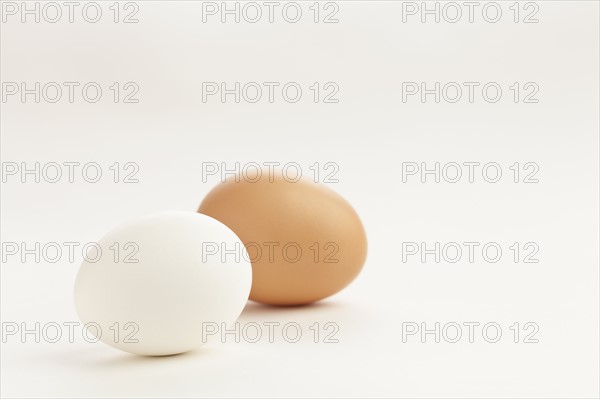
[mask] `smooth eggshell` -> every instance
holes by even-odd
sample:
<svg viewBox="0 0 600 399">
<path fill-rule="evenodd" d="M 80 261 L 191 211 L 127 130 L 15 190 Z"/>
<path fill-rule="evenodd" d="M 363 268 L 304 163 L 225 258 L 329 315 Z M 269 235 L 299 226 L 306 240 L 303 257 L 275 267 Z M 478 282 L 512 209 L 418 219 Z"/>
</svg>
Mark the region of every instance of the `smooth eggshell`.
<svg viewBox="0 0 600 399">
<path fill-rule="evenodd" d="M 77 275 L 75 285 L 75 308 L 83 323 L 97 323 L 100 327 L 102 342 L 125 351 L 145 355 L 168 355 L 186 352 L 204 343 L 208 337 L 202 330 L 209 331 L 214 326 L 230 325 L 236 320 L 247 302 L 251 284 L 251 265 L 244 257 L 228 257 L 224 263 L 221 256 L 203 256 L 204 243 L 225 243 L 229 249 L 238 246 L 245 250 L 239 238 L 226 226 L 214 219 L 194 212 L 164 212 L 140 218 L 122 225 L 111 231 L 98 242 L 103 254 L 97 262 L 84 261 Z M 95 327 L 87 329 L 91 335 L 98 335 Z M 117 258 L 113 249 L 116 245 L 120 250 Z M 127 255 L 131 255 L 128 262 L 124 262 Z"/>
<path fill-rule="evenodd" d="M 367 243 L 364 228 L 356 212 L 343 198 L 327 187 L 303 180 L 292 182 L 281 177 L 263 178 L 255 182 L 232 178 L 219 185 L 211 191 L 201 204 L 198 211 L 222 222 L 234 231 L 244 243 L 252 261 L 253 277 L 250 299 L 257 302 L 276 305 L 300 305 L 320 300 L 336 293 L 348 285 L 359 273 L 366 259 Z M 301 249 L 301 257 L 297 255 L 297 248 Z M 285 255 L 283 249 L 287 244 L 288 251 Z"/>
</svg>

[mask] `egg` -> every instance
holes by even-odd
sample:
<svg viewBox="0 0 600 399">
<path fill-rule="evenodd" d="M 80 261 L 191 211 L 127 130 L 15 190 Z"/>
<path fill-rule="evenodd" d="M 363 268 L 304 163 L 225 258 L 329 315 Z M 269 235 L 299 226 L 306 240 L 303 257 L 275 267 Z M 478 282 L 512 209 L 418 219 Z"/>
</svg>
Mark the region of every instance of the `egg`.
<svg viewBox="0 0 600 399">
<path fill-rule="evenodd" d="M 251 286 L 251 267 L 243 243 L 228 227 L 211 217 L 193 212 L 172 211 L 145 216 L 126 223 L 109 232 L 97 244 L 82 264 L 76 277 L 74 293 L 75 307 L 78 315 L 87 328 L 88 334 L 113 347 L 136 354 L 156 356 L 177 354 L 189 351 L 205 343 L 214 330 L 230 326 L 237 318 L 246 304 Z M 221 250 L 230 250 L 229 256 L 222 256 Z"/>
<path fill-rule="evenodd" d="M 332 190 L 322 185 L 303 180 L 293 181 L 275 173 L 252 181 L 239 176 L 230 178 L 213 189 L 200 204 L 198 212 L 213 217 L 231 228 L 245 244 L 253 268 L 253 278 L 250 299 L 257 302 L 274 305 L 299 305 L 314 302 L 333 295 L 348 285 L 360 272 L 366 259 L 367 243 L 365 231 L 357 214 L 348 202 Z"/>
</svg>

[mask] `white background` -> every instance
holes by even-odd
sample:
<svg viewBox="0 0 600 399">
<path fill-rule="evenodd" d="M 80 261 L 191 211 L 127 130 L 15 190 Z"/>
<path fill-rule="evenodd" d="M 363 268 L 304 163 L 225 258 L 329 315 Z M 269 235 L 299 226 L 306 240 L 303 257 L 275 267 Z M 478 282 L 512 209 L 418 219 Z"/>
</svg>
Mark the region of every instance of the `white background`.
<svg viewBox="0 0 600 399">
<path fill-rule="evenodd" d="M 104 14 L 98 23 L 87 23 L 76 10 L 74 22 L 20 21 L 19 16 L 5 16 L 1 29 L 1 82 L 98 82 L 104 89 L 100 102 L 87 103 L 76 90 L 75 102 L 39 103 L 13 95 L 1 103 L 1 157 L 3 163 L 98 162 L 106 175 L 94 185 L 76 175 L 75 182 L 20 182 L 20 176 L 8 176 L 2 187 L 2 242 L 91 242 L 124 221 L 143 214 L 170 209 L 194 211 L 206 193 L 220 181 L 215 175 L 202 182 L 202 163 L 297 162 L 311 179 L 311 164 L 336 162 L 339 182 L 327 184 L 353 204 L 365 224 L 370 252 L 362 274 L 344 291 L 316 305 L 297 308 L 274 308 L 248 303 L 240 322 L 296 322 L 303 328 L 303 339 L 292 345 L 276 334 L 275 341 L 216 343 L 185 355 L 162 358 L 139 357 L 81 340 L 81 329 L 74 342 L 36 343 L 33 336 L 9 336 L 2 345 L 2 397 L 287 397 L 291 396 L 472 397 L 598 397 L 598 136 L 599 4 L 594 1 L 538 1 L 537 23 L 522 23 L 524 2 L 518 24 L 513 21 L 512 2 L 499 2 L 503 15 L 498 23 L 485 22 L 478 7 L 470 24 L 465 14 L 457 24 L 410 16 L 403 23 L 401 1 L 338 1 L 337 24 L 313 23 L 312 2 L 302 3 L 302 21 L 288 24 L 276 11 L 274 23 L 220 22 L 217 15 L 202 23 L 202 2 L 138 2 L 137 24 L 113 23 L 112 2 L 100 3 Z M 2 323 L 77 322 L 71 291 L 80 260 L 52 263 L 10 256 L 1 266 Z M 272 102 L 202 101 L 202 82 L 298 82 L 304 90 L 300 102 L 289 103 L 278 97 Z M 402 163 L 497 162 L 504 172 L 499 183 L 486 183 L 479 168 L 474 182 L 421 182 L 418 175 L 402 180 Z M 485 262 L 480 251 L 472 264 L 464 257 L 455 263 L 413 256 L 402 262 L 402 242 L 466 242 L 499 242 L 504 254 L 498 263 Z M 504 90 L 498 103 L 485 102 L 479 89 L 472 104 L 465 95 L 457 104 L 414 96 L 402 102 L 402 82 L 481 82 L 497 82 Z M 486 343 L 479 328 L 471 344 L 465 328 L 458 344 L 417 335 L 402 341 L 402 323 L 498 323 L 504 332 L 498 343 Z M 139 164 L 136 184 L 113 183 L 110 167 L 114 162 Z M 339 327 L 336 343 L 314 343 L 310 325 L 334 321 Z M 110 84 L 136 82 L 138 103 L 113 103 Z M 514 183 L 510 164 L 536 162 L 538 183 Z M 313 102 L 310 84 L 336 82 L 338 103 Z M 536 242 L 538 263 L 513 262 L 512 243 Z M 509 85 L 538 84 L 537 103 L 515 102 Z M 523 324 L 536 322 L 538 343 L 523 343 Z M 509 327 L 520 322 L 521 336 L 517 344 Z"/>
</svg>

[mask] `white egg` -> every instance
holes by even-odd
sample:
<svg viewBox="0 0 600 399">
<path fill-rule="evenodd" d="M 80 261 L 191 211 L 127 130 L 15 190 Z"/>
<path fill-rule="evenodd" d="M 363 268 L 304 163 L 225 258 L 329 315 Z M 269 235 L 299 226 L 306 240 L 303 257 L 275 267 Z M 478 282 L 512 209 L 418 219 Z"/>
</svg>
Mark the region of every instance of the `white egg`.
<svg viewBox="0 0 600 399">
<path fill-rule="evenodd" d="M 200 346 L 217 330 L 233 324 L 245 306 L 250 292 L 252 275 L 249 257 L 240 239 L 226 226 L 213 218 L 193 212 L 179 212 L 173 211 L 146 216 L 124 224 L 111 231 L 98 242 L 101 252 L 91 248 L 76 277 L 74 297 L 76 310 L 90 337 L 95 336 L 106 344 L 131 353 L 159 356 L 185 352 Z"/>
</svg>

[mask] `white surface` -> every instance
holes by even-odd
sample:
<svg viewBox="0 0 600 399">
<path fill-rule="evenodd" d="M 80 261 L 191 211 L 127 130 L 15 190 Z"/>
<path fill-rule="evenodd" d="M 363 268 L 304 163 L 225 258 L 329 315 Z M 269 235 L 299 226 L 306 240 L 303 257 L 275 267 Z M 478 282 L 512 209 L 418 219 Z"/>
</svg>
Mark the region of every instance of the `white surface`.
<svg viewBox="0 0 600 399">
<path fill-rule="evenodd" d="M 193 212 L 160 212 L 128 222 L 107 233 L 87 255 L 79 270 L 75 284 L 74 296 L 77 313 L 82 323 L 94 323 L 91 333 L 102 342 L 128 352 L 144 355 L 159 356 L 179 354 L 196 348 L 208 342 L 210 332 L 222 325 L 231 326 L 237 319 L 248 300 L 252 279 L 251 265 L 242 242 L 229 228 L 213 218 Z M 222 257 L 218 247 L 235 251 L 237 256 Z"/>
<path fill-rule="evenodd" d="M 51 344 L 11 338 L 2 345 L 2 395 L 8 397 L 259 397 L 263 396 L 542 397 L 598 397 L 598 388 L 598 67 L 598 3 L 593 1 L 539 1 L 538 24 L 511 23 L 510 4 L 502 2 L 506 17 L 499 22 L 420 23 L 416 18 L 402 24 L 401 2 L 339 2 L 338 24 L 291 23 L 203 23 L 199 2 L 139 2 L 139 24 L 89 23 L 3 23 L 1 29 L 2 81 L 100 82 L 107 93 L 99 103 L 2 103 L 2 162 L 99 162 L 107 178 L 97 183 L 21 183 L 12 179 L 2 185 L 2 242 L 33 242 L 96 241 L 107 229 L 133 217 L 167 209 L 194 210 L 219 178 L 202 179 L 202 162 L 298 162 L 307 175 L 311 164 L 337 162 L 339 182 L 330 185 L 353 205 L 363 220 L 369 241 L 369 255 L 363 272 L 346 290 L 314 307 L 283 309 L 247 304 L 240 322 L 297 322 L 303 330 L 302 340 L 292 345 L 280 336 L 256 343 L 225 341 L 182 356 L 154 359 L 137 357 L 79 339 Z M 2 266 L 2 321 L 20 323 L 77 321 L 71 297 L 78 261 L 36 262 L 12 256 Z M 299 82 L 306 93 L 298 103 L 202 102 L 202 82 Z M 505 89 L 501 102 L 402 102 L 402 82 L 497 82 Z M 491 185 L 478 176 L 474 183 L 402 181 L 402 162 L 497 162 L 503 169 L 503 180 Z M 500 262 L 473 261 L 421 263 L 416 255 L 402 263 L 402 242 L 499 242 L 505 252 Z M 415 335 L 402 342 L 402 323 L 469 322 L 497 322 L 504 331 L 499 343 L 489 344 L 478 334 L 472 344 L 464 336 L 458 343 L 422 341 Z M 114 104 L 110 99 L 112 82 L 139 84 L 139 104 Z M 310 84 L 336 82 L 340 89 L 337 104 L 312 103 Z M 513 103 L 509 86 L 515 83 L 537 82 L 539 103 Z M 539 244 L 538 263 L 514 263 L 509 247 L 513 242 Z M 138 163 L 138 184 L 112 183 L 111 164 Z M 513 183 L 510 164 L 539 164 L 536 184 Z M 523 344 L 526 322 L 538 324 L 537 343 Z M 324 343 L 324 323 L 336 322 L 338 343 Z M 514 343 L 510 325 L 520 322 L 520 343 Z M 313 343 L 313 323 L 320 322 L 319 343 Z"/>
</svg>

